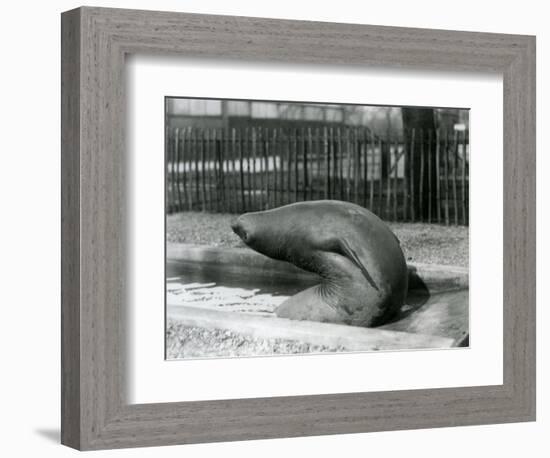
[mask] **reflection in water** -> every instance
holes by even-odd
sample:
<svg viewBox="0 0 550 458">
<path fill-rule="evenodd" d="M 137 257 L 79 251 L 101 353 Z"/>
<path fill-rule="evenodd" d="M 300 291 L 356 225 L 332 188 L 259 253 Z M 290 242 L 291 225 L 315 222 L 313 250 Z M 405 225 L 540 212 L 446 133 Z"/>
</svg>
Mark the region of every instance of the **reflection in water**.
<svg viewBox="0 0 550 458">
<path fill-rule="evenodd" d="M 183 283 L 214 283 L 218 286 L 252 289 L 258 289 L 263 293 L 277 295 L 291 296 L 306 288 L 319 283 L 318 277 L 305 273 L 301 276 L 267 272 L 260 270 L 251 275 L 252 269 L 208 263 L 174 261 L 168 260 L 166 266 L 166 276 L 167 280 L 176 279 Z"/>
</svg>

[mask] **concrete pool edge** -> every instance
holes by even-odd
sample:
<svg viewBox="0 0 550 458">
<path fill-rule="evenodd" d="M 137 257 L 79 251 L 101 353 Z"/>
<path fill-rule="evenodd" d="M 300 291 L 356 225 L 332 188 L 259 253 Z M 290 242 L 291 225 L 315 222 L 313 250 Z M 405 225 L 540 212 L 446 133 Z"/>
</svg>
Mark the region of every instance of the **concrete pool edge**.
<svg viewBox="0 0 550 458">
<path fill-rule="evenodd" d="M 271 259 L 248 248 L 228 247 L 219 247 L 182 243 L 168 243 L 166 245 L 166 260 L 178 262 L 196 262 L 223 265 L 234 267 L 242 266 L 252 269 L 258 269 L 279 274 L 306 277 L 312 275 L 288 263 Z M 467 288 L 469 284 L 469 269 L 465 267 L 435 264 L 413 263 L 408 263 L 408 267 L 413 268 L 426 284 L 443 282 L 452 284 L 458 287 Z"/>
<path fill-rule="evenodd" d="M 261 339 L 279 339 L 304 342 L 313 345 L 335 347 L 342 347 L 349 351 L 378 351 L 434 349 L 450 348 L 456 346 L 456 342 L 450 338 L 442 336 L 413 333 L 374 328 L 365 328 L 336 324 L 305 321 L 297 321 L 274 317 L 266 317 L 250 315 L 239 315 L 229 312 L 210 310 L 187 306 L 169 306 L 167 311 L 170 318 L 179 322 L 186 326 L 210 329 L 223 329 Z"/>
</svg>

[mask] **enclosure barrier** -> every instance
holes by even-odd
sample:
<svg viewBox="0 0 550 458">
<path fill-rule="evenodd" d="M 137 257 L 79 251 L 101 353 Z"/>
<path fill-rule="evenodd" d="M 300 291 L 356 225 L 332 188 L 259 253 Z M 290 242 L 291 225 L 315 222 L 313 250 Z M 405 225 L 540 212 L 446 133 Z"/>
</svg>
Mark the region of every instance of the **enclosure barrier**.
<svg viewBox="0 0 550 458">
<path fill-rule="evenodd" d="M 367 127 L 324 126 L 292 128 L 255 127 L 222 129 L 210 128 L 173 128 L 166 131 L 166 212 L 198 211 L 239 213 L 268 209 L 295 202 L 322 199 L 335 199 L 353 202 L 369 209 L 385 220 L 408 222 L 420 222 L 468 225 L 469 191 L 469 131 L 453 131 L 412 129 L 399 138 L 375 136 Z"/>
</svg>

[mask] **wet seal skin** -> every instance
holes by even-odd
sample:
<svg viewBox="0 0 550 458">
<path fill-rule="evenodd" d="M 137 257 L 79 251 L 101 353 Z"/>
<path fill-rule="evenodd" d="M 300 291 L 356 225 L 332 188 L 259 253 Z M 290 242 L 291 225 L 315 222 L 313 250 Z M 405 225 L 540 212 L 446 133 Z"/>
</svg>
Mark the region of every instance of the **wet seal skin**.
<svg viewBox="0 0 550 458">
<path fill-rule="evenodd" d="M 369 210 L 351 203 L 332 200 L 323 200 L 294 203 L 270 210 L 243 214 L 233 221 L 231 227 L 247 246 L 271 258 L 289 262 L 304 270 L 318 274 L 322 282 L 289 298 L 276 309 L 277 317 L 293 319 L 348 324 L 369 327 L 381 325 L 395 317 L 404 303 L 408 285 L 408 271 L 404 255 L 397 238 L 386 224 Z"/>
</svg>

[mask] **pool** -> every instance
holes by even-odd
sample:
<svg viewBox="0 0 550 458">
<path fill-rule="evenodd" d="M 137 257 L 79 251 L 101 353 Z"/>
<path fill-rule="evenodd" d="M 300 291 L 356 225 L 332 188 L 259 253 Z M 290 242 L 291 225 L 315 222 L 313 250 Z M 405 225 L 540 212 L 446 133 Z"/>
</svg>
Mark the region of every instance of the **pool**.
<svg viewBox="0 0 550 458">
<path fill-rule="evenodd" d="M 264 316 L 274 316 L 274 309 L 287 298 L 319 282 L 319 277 L 306 272 L 298 273 L 293 269 L 272 271 L 258 268 L 251 265 L 173 260 L 168 260 L 166 266 L 166 281 L 167 304 L 171 306 L 189 306 L 208 309 Z M 411 283 L 411 289 L 399 316 L 392 322 L 378 328 L 412 333 L 435 335 L 453 338 L 456 345 L 467 346 L 469 341 L 469 291 L 467 286 L 459 284 L 443 275 L 436 275 L 424 282 L 421 278 Z"/>
</svg>

